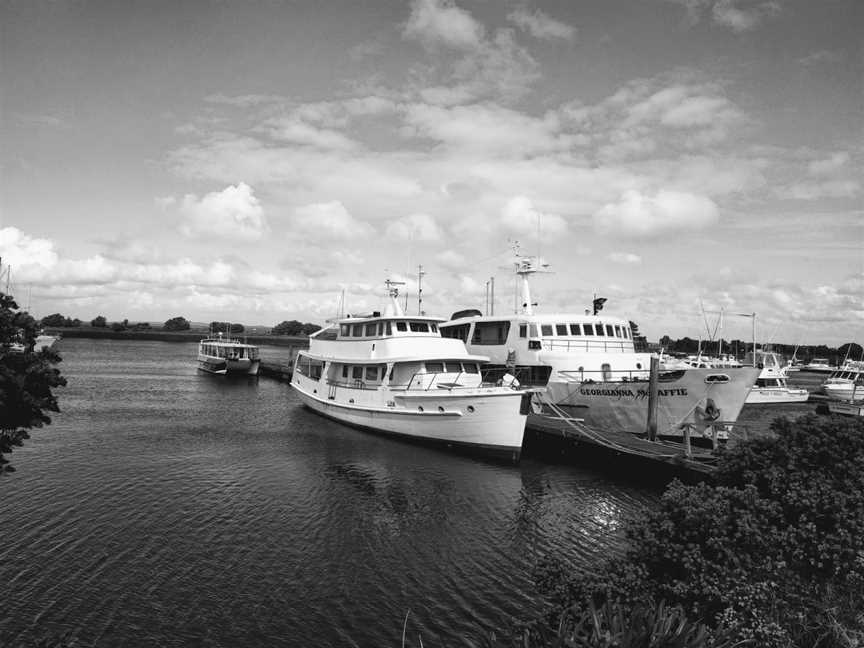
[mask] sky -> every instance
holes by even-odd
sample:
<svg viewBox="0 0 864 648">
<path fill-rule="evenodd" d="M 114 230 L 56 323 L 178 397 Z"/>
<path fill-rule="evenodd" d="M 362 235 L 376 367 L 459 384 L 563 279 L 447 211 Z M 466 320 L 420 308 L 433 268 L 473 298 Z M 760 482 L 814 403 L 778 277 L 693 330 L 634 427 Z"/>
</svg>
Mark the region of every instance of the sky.
<svg viewBox="0 0 864 648">
<path fill-rule="evenodd" d="M 38 317 L 57 312 L 76 318 L 162 322 L 174 316 L 269 326 L 291 319 L 322 324 L 340 311 L 359 314 L 384 306 L 386 278 L 404 281 L 409 313 L 418 312 L 418 273 L 422 264 L 422 310 L 443 317 L 464 308 L 486 309 L 487 287 L 494 277 L 495 313 L 514 311 L 514 256 L 537 254 L 550 271 L 532 278 L 536 311 L 582 313 L 596 295 L 607 299 L 603 313 L 633 320 L 650 341 L 663 336 L 750 339 L 751 321 L 734 313 L 756 313 L 760 342 L 841 345 L 864 337 L 864 3 L 848 0 L 256 0 L 0 0 L 0 255 L 18 302 Z"/>
</svg>

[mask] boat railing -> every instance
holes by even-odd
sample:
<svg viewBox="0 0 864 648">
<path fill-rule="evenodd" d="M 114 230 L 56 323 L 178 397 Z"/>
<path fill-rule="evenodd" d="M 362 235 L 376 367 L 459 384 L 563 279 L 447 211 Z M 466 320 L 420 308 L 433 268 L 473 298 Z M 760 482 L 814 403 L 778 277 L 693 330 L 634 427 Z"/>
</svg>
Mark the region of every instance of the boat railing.
<svg viewBox="0 0 864 648">
<path fill-rule="evenodd" d="M 542 348 L 547 350 L 573 352 L 579 351 L 606 352 L 629 352 L 633 350 L 632 342 L 623 340 L 619 341 L 579 339 L 565 339 L 545 338 L 541 338 Z"/>
<path fill-rule="evenodd" d="M 647 370 L 623 370 L 601 369 L 599 370 L 572 370 L 558 371 L 558 375 L 567 381 L 580 383 L 591 382 L 615 382 L 644 381 L 649 379 L 651 373 Z"/>
</svg>

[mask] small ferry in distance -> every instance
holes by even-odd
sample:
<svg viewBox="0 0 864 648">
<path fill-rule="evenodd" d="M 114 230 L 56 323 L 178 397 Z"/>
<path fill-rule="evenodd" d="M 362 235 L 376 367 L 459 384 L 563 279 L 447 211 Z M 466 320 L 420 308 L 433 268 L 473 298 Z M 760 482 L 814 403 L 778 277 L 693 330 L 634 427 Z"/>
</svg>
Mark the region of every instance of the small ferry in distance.
<svg viewBox="0 0 864 648">
<path fill-rule="evenodd" d="M 806 389 L 796 388 L 790 388 L 787 383 L 788 371 L 787 367 L 781 365 L 780 358 L 776 353 L 759 349 L 756 353 L 755 363 L 757 367 L 761 367 L 761 371 L 746 400 L 746 404 L 766 404 L 795 403 L 806 402 L 809 398 L 809 393 Z M 753 364 L 753 353 L 749 352 L 746 357 L 744 364 Z"/>
<path fill-rule="evenodd" d="M 496 457 L 516 463 L 520 458 L 531 392 L 482 382 L 480 366 L 488 357 L 469 354 L 461 340 L 442 338 L 439 329 L 442 318 L 405 315 L 398 302 L 397 283 L 387 280 L 389 303 L 384 312 L 340 318 L 309 337 L 309 349 L 297 352 L 291 384 L 305 405 L 319 414 L 362 429 Z"/>
<path fill-rule="evenodd" d="M 199 342 L 197 361 L 199 370 L 220 375 L 234 374 L 239 375 L 257 375 L 260 364 L 259 350 L 257 346 L 227 337 L 223 338 L 223 333 L 215 336 L 211 335 Z"/>
<path fill-rule="evenodd" d="M 599 313 L 606 299 L 594 299 L 594 313 L 534 313 L 528 277 L 545 269 L 537 260 L 519 255 L 517 249 L 516 274 L 521 280 L 521 307 L 515 314 L 483 315 L 477 310 L 459 311 L 447 322 L 440 325 L 442 335 L 464 341 L 470 353 L 487 354 L 491 360 L 483 369 L 494 378 L 509 373 L 524 385 L 546 388 L 538 396 L 544 408 L 561 417 L 568 417 L 590 427 L 642 434 L 647 430 L 651 353 L 636 352 L 629 320 Z M 658 378 L 657 435 L 681 440 L 687 430 L 700 437 L 725 439 L 760 371 L 754 367 L 695 368 L 684 366 L 661 367 Z"/>
</svg>

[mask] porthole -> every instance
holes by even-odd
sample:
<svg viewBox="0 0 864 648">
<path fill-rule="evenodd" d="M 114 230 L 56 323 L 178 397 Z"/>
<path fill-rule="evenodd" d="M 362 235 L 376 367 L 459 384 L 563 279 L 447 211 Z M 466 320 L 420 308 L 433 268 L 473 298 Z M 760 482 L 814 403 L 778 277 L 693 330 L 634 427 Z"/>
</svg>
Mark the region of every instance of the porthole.
<svg viewBox="0 0 864 648">
<path fill-rule="evenodd" d="M 439 413 L 443 413 L 445 411 L 443 407 L 441 406 L 439 406 L 438 409 Z"/>
<path fill-rule="evenodd" d="M 423 411 L 424 413 L 424 408 L 422 406 L 418 406 L 418 411 L 422 413 Z"/>
<path fill-rule="evenodd" d="M 636 365 L 636 369 L 642 369 L 642 364 L 637 362 Z"/>
<path fill-rule="evenodd" d="M 726 383 L 730 382 L 730 376 L 723 374 L 712 374 L 705 377 L 704 382 L 710 384 L 722 383 Z"/>
<path fill-rule="evenodd" d="M 350 398 L 348 402 L 352 404 L 355 402 L 353 398 Z"/>
<path fill-rule="evenodd" d="M 469 413 L 473 413 L 475 410 L 474 406 L 470 405 L 468 405 L 467 408 L 466 408 Z"/>
</svg>

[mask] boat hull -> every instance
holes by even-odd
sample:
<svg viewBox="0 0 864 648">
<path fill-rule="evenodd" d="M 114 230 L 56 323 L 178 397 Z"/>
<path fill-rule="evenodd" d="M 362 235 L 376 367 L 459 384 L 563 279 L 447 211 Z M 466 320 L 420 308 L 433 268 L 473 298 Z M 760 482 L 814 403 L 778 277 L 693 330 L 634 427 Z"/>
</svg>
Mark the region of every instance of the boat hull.
<svg viewBox="0 0 864 648">
<path fill-rule="evenodd" d="M 858 402 L 829 401 L 827 405 L 829 412 L 833 414 L 838 414 L 850 416 L 864 417 L 864 403 Z"/>
<path fill-rule="evenodd" d="M 710 436 L 720 429 L 719 439 L 727 436 L 729 428 L 737 419 L 748 395 L 760 372 L 758 368 L 731 368 L 727 369 L 691 369 L 662 373 L 658 382 L 657 423 L 657 436 L 682 438 L 688 426 L 692 434 Z M 611 430 L 620 430 L 641 434 L 648 430 L 649 381 L 641 380 L 622 382 L 585 382 L 554 380 L 548 384 L 544 398 L 573 417 L 580 419 L 588 426 Z"/>
<path fill-rule="evenodd" d="M 822 390 L 826 397 L 831 400 L 842 401 L 858 401 L 864 399 L 864 386 L 851 383 L 845 384 L 826 384 L 822 386 Z"/>
<path fill-rule="evenodd" d="M 332 397 L 324 398 L 316 392 L 318 384 L 301 376 L 295 376 L 292 385 L 302 402 L 316 413 L 363 430 L 434 445 L 442 446 L 515 463 L 520 459 L 528 408 L 522 407 L 523 393 L 515 391 L 505 392 L 499 389 L 489 390 L 466 390 L 464 394 L 455 394 L 442 389 L 440 393 L 424 391 L 413 394 L 409 392 L 374 392 L 381 396 L 379 403 L 369 402 L 365 404 L 349 403 L 355 390 L 343 389 Z"/>
<path fill-rule="evenodd" d="M 754 387 L 750 391 L 746 399 L 746 404 L 770 404 L 799 403 L 808 401 L 809 397 L 809 392 L 805 389 L 798 389 L 778 387 Z"/>
<path fill-rule="evenodd" d="M 260 364 L 260 360 L 215 358 L 204 356 L 198 356 L 198 369 L 210 373 L 220 375 L 257 375 Z"/>
</svg>

